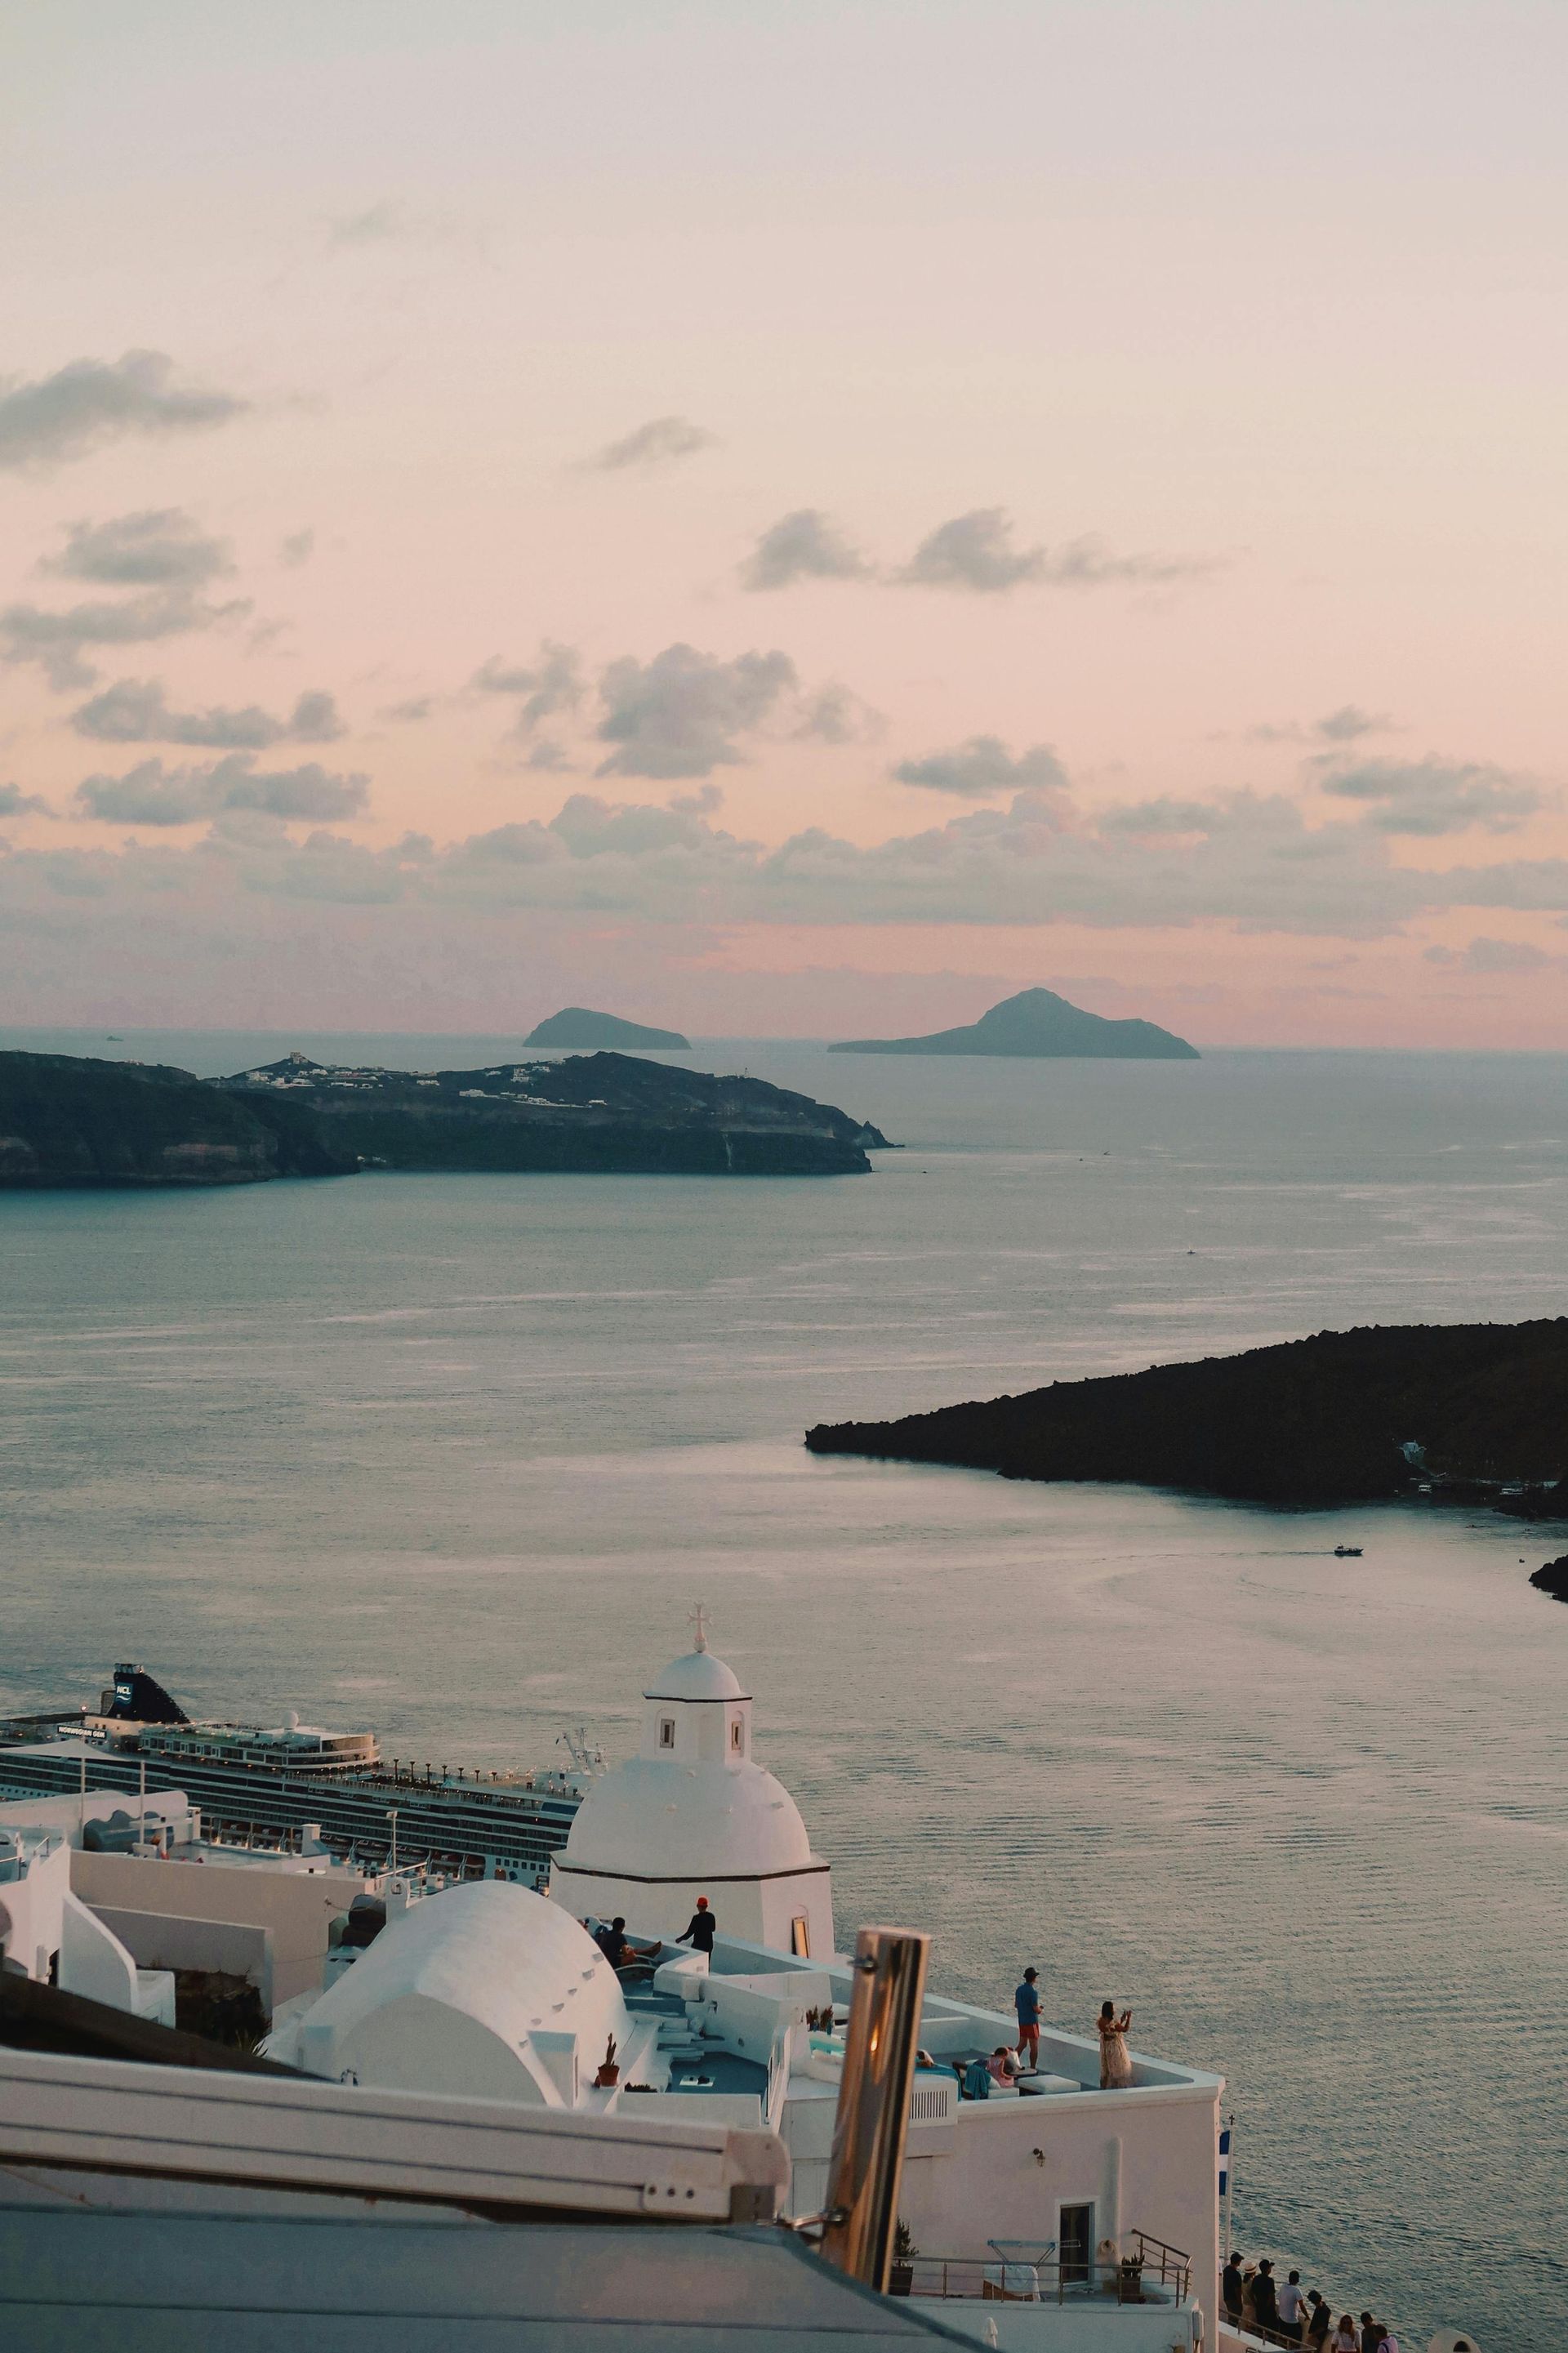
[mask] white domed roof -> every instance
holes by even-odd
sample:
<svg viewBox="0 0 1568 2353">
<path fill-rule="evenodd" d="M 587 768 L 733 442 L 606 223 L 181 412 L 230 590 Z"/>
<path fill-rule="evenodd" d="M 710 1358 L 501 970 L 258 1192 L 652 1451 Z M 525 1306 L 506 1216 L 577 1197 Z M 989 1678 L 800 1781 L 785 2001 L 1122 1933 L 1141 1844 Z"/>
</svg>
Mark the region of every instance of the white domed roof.
<svg viewBox="0 0 1568 2353">
<path fill-rule="evenodd" d="M 536 2031 L 577 2033 L 584 2063 L 596 2065 L 608 2035 L 624 2040 L 629 2024 L 618 1980 L 601 1951 L 576 1919 L 544 1897 L 504 1882 L 465 1884 L 423 1899 L 390 1921 L 375 1940 L 298 2021 L 302 2063 L 310 2070 L 318 2058 L 331 2073 L 353 2064 L 366 2081 L 394 2081 L 402 2087 L 528 2096 L 501 2076 Z M 394 2049 L 379 2063 L 371 2053 L 379 2020 L 397 2024 Z"/>
<path fill-rule="evenodd" d="M 594 1786 L 574 1820 L 563 1859 L 584 1872 L 613 1877 L 693 1880 L 760 1876 L 808 1868 L 814 1860 L 804 1821 L 788 1792 L 773 1775 L 759 1765 L 689 1764 L 640 1756 L 626 1762 Z"/>
<path fill-rule="evenodd" d="M 645 1692 L 644 1698 L 690 1701 L 722 1701 L 750 1698 L 729 1665 L 702 1647 L 670 1662 Z"/>
</svg>

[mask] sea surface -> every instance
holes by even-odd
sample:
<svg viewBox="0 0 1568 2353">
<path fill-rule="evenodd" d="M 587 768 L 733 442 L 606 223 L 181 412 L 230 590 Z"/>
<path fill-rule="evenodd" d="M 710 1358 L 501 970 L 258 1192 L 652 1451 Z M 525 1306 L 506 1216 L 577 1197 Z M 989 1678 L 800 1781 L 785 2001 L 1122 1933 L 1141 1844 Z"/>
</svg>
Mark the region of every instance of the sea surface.
<svg viewBox="0 0 1568 2353">
<path fill-rule="evenodd" d="M 176 1195 L 0 1198 L 0 1484 L 5 1517 L 0 1705 L 78 1701 L 119 1657 L 140 1656 L 195 1711 L 378 1726 L 390 1751 L 441 1762 L 542 1764 L 576 1723 L 626 1755 L 647 1673 L 686 1646 L 695 1601 L 758 1697 L 759 1740 L 834 1866 L 840 1927 L 877 1916 L 930 1927 L 938 1983 L 1005 2009 L 1023 1964 L 1039 1965 L 1047 2017 L 1085 2031 L 1105 1994 L 1134 2007 L 1133 2045 L 1224 2071 L 1236 2119 L 1234 2244 L 1299 2265 L 1338 2307 L 1387 2313 L 1409 2350 L 1443 2323 L 1471 2329 L 1486 2353 L 1557 2353 L 1568 2339 L 1568 1616 L 1526 1581 L 1568 1533 L 1410 1505 L 1290 1514 L 1121 1488 L 1030 1487 L 973 1473 L 808 1457 L 804 1429 L 1374 1321 L 1505 1319 L 1568 1312 L 1568 1057 L 1215 1052 L 1195 1065 L 882 1060 L 734 1039 L 700 1047 L 694 1066 L 741 1069 L 839 1103 L 901 1142 L 867 1177 L 817 1180 L 388 1175 Z M 216 1072 L 286 1050 L 434 1068 L 517 1054 L 516 1039 L 8 1033 L 0 1043 L 133 1055 Z"/>
</svg>

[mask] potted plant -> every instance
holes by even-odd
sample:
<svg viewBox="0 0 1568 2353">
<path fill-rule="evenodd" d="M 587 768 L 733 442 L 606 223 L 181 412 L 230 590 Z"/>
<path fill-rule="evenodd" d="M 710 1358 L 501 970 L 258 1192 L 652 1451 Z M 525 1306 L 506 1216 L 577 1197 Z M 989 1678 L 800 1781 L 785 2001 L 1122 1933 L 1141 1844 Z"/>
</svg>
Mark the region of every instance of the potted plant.
<svg viewBox="0 0 1568 2353">
<path fill-rule="evenodd" d="M 595 2080 L 595 2088 L 614 2088 L 619 2084 L 619 2067 L 616 2062 L 616 2042 L 612 2035 L 607 2042 L 605 2056 L 597 2072 Z"/>
<path fill-rule="evenodd" d="M 893 2259 L 889 2269 L 889 2295 L 908 2296 L 912 2293 L 913 2262 L 919 2252 L 907 2223 L 900 2217 L 895 2223 Z"/>
</svg>

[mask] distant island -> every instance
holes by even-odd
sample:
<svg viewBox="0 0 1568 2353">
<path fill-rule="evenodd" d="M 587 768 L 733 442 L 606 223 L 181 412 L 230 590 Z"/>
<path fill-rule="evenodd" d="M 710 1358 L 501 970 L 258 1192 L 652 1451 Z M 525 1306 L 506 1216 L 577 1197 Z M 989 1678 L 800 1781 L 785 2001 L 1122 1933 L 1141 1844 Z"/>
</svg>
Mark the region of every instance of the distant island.
<svg viewBox="0 0 1568 2353">
<path fill-rule="evenodd" d="M 1505 1324 L 1368 1327 L 1126 1375 L 1063 1382 L 1026 1393 L 883 1421 L 816 1426 L 805 1440 L 811 1451 L 979 1468 L 1016 1479 L 1133 1482 L 1272 1504 L 1330 1505 L 1412 1495 L 1497 1508 L 1526 1519 L 1568 1517 L 1568 1318 Z"/>
<path fill-rule="evenodd" d="M 1200 1059 L 1196 1049 L 1178 1036 L 1141 1018 L 1110 1019 L 1089 1013 L 1048 989 L 1037 987 L 1002 1001 L 971 1025 L 914 1038 L 841 1041 L 829 1046 L 830 1052 L 893 1055 L 957 1055 L 1028 1058 Z"/>
<path fill-rule="evenodd" d="M 605 1049 L 678 1050 L 691 1051 L 689 1039 L 679 1032 L 642 1025 L 605 1013 L 577 1007 L 567 1008 L 537 1025 L 524 1043 L 529 1046 L 586 1050 Z"/>
<path fill-rule="evenodd" d="M 178 1069 L 55 1055 L 0 1052 L 0 1190 L 66 1186 L 187 1187 L 358 1173 L 361 1169 L 598 1172 L 737 1176 L 819 1176 L 868 1173 L 868 1150 L 887 1147 L 880 1132 L 836 1108 L 752 1078 L 705 1075 L 611 1053 L 427 1073 L 321 1066 L 302 1055 L 209 1082 Z"/>
</svg>

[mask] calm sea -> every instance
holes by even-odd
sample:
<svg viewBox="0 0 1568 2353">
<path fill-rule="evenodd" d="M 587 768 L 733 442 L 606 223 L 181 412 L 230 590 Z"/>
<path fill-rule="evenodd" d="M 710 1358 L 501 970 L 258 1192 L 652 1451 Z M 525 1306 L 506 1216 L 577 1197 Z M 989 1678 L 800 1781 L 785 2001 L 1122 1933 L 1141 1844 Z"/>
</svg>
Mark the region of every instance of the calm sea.
<svg viewBox="0 0 1568 2353">
<path fill-rule="evenodd" d="M 1190 1066 L 879 1060 L 734 1040 L 693 1055 L 837 1101 L 904 1143 L 868 1177 L 826 1181 L 388 1176 L 177 1196 L 57 1195 L 0 1199 L 0 1456 L 6 1589 L 0 1704 L 77 1700 L 121 1656 L 140 1655 L 195 1710 L 375 1725 L 395 1752 L 443 1761 L 542 1763 L 578 1721 L 625 1755 L 647 1672 L 687 1645 L 686 1613 L 700 1597 L 758 1697 L 761 1742 L 835 1866 L 840 1922 L 903 1917 L 934 1931 L 939 1980 L 1005 2008 L 1024 1962 L 1041 1967 L 1047 2016 L 1085 2029 L 1103 1995 L 1132 2002 L 1135 2044 L 1223 2070 L 1237 2118 L 1235 2243 L 1300 2265 L 1337 2306 L 1388 2311 L 1410 2348 L 1442 2322 L 1473 2328 L 1488 2353 L 1553 2353 L 1568 2339 L 1568 1613 L 1525 1581 L 1568 1534 L 1399 1506 L 1294 1516 L 1121 1489 L 1031 1488 L 973 1474 L 808 1458 L 799 1438 L 812 1420 L 882 1414 L 1367 1321 L 1501 1319 L 1568 1312 L 1568 1058 L 1228 1052 Z M 517 1040 L 8 1034 L 0 1042 L 136 1055 L 216 1072 L 285 1050 L 435 1067 L 516 1053 Z"/>
</svg>

